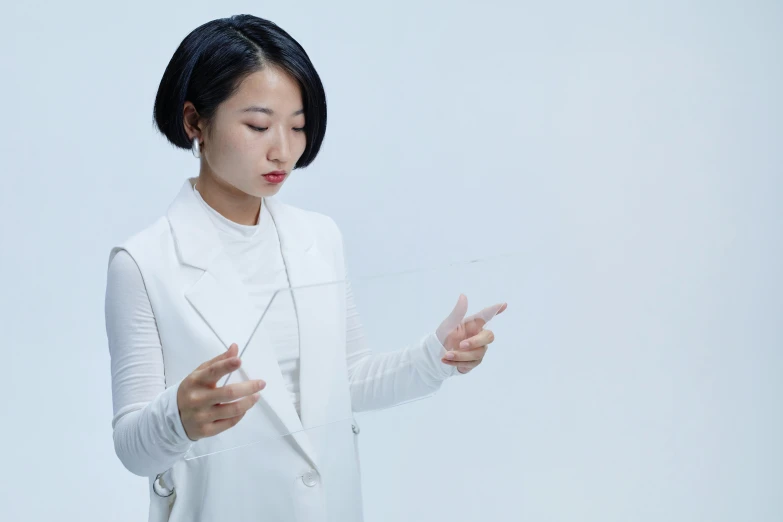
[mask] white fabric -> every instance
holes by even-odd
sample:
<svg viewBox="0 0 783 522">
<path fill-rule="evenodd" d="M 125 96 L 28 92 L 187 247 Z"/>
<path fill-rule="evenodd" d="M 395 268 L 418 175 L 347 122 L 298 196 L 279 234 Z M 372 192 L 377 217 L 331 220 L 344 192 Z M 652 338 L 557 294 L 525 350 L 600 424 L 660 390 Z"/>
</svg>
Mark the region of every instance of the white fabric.
<svg viewBox="0 0 783 522">
<path fill-rule="evenodd" d="M 229 220 L 206 203 L 194 185 L 194 193 L 214 223 L 225 251 L 234 263 L 237 272 L 245 286 L 253 304 L 260 315 L 269 304 L 275 290 L 289 287 L 286 271 L 276 230 L 266 205 L 261 204 L 259 218 L 255 225 L 245 225 Z M 264 319 L 265 324 L 270 325 L 270 333 L 277 358 L 288 392 L 298 414 L 300 414 L 299 385 L 299 339 L 293 300 L 290 292 L 280 292 Z"/>
<path fill-rule="evenodd" d="M 115 408 L 115 449 L 129 471 L 149 477 L 150 522 L 194 522 L 218 520 L 272 520 L 306 522 L 359 522 L 363 521 L 357 436 L 351 428 L 350 412 L 388 406 L 434 392 L 455 369 L 439 362 L 445 350 L 434 332 L 393 353 L 375 354 L 356 346 L 345 317 L 351 290 L 327 285 L 325 290 L 296 297 L 301 357 L 300 371 L 301 415 L 297 415 L 272 346 L 272 334 L 264 325 L 252 333 L 259 316 L 215 225 L 193 191 L 194 178 L 186 181 L 164 216 L 111 250 L 106 301 L 107 331 L 112 359 L 112 380 Z M 263 378 L 268 382 L 259 401 L 236 427 L 194 443 L 184 435 L 176 404 L 178 386 L 200 363 L 222 353 L 233 342 L 247 347 L 240 370 L 232 374 L 236 380 Z M 288 279 L 293 288 L 346 279 L 342 234 L 332 218 L 284 204 L 273 197 L 264 200 L 275 227 Z M 281 434 L 281 429 L 293 435 L 265 438 L 263 444 L 236 445 L 260 433 Z M 154 492 L 155 475 L 161 472 L 160 483 L 175 492 L 165 499 Z M 303 429 L 345 418 L 326 432 Z M 211 457 L 187 460 L 182 457 L 189 448 Z M 126 255 L 127 272 L 117 271 Z"/>
<path fill-rule="evenodd" d="M 181 423 L 176 402 L 178 384 L 166 386 L 163 353 L 156 320 L 141 271 L 131 255 L 119 248 L 109 263 L 105 304 L 105 318 L 111 361 L 114 436 L 116 453 L 127 469 L 138 475 L 150 477 L 170 468 L 184 456 L 192 442 L 187 437 Z M 440 359 L 445 351 L 433 333 L 420 342 L 394 352 L 374 354 L 367 344 L 349 285 L 346 298 L 347 311 L 346 352 L 351 402 L 354 411 L 370 410 L 398 403 L 437 390 L 445 379 L 457 373 L 455 367 L 443 364 Z M 209 207 L 199 196 L 219 235 L 257 308 L 264 307 L 274 289 L 288 286 L 278 233 L 264 204 L 257 225 L 247 227 L 229 221 Z M 270 331 L 289 395 L 299 414 L 298 345 L 295 325 L 288 320 L 291 316 L 283 306 L 269 324 L 276 325 Z"/>
</svg>

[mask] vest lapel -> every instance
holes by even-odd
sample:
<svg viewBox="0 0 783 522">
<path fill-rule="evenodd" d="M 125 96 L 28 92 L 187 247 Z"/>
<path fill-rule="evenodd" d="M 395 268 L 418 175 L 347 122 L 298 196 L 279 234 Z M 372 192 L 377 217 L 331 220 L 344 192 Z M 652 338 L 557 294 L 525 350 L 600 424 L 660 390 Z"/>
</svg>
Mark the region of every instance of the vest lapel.
<svg viewBox="0 0 783 522">
<path fill-rule="evenodd" d="M 193 191 L 194 178 L 187 180 L 167 211 L 180 262 L 204 271 L 185 292 L 185 297 L 214 332 L 225 349 L 236 342 L 242 355 L 242 366 L 239 372 L 245 379 L 264 379 L 268 384 L 261 394 L 261 399 L 275 415 L 287 433 L 295 433 L 292 437 L 313 467 L 318 468 L 315 452 L 303 428 L 304 412 L 301 420 L 291 402 L 272 346 L 259 312 L 254 307 L 231 261 L 224 252 L 217 232 Z M 295 286 L 306 281 L 330 280 L 331 274 L 328 261 L 320 256 L 308 224 L 282 210 L 282 206 L 264 198 L 279 234 L 291 286 Z M 311 388 L 307 381 L 313 374 L 311 363 L 305 361 L 310 355 L 300 354 L 301 360 L 300 380 L 302 407 L 310 402 L 307 391 Z M 312 324 L 312 312 L 305 312 L 305 324 Z M 320 305 L 311 301 L 308 305 Z"/>
<path fill-rule="evenodd" d="M 345 287 L 343 281 L 336 281 L 335 257 L 331 250 L 335 245 L 335 238 L 327 237 L 315 241 L 313 224 L 302 221 L 302 215 L 272 198 L 265 198 L 267 207 L 276 224 L 296 310 L 299 328 L 300 348 L 300 400 L 301 420 L 305 428 L 312 428 L 348 418 L 351 414 L 350 397 L 339 392 L 347 392 L 347 376 L 340 363 L 345 363 L 346 321 Z M 318 233 L 329 234 L 328 228 L 324 227 Z M 320 432 L 316 429 L 313 435 L 318 436 Z M 319 245 L 328 250 L 324 253 Z"/>
</svg>

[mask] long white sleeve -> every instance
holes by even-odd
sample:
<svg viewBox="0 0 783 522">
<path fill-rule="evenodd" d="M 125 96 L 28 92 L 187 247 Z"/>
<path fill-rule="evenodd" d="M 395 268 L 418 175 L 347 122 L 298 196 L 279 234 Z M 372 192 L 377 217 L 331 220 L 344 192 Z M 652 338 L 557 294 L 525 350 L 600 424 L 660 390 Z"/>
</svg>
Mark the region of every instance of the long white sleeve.
<svg viewBox="0 0 783 522">
<path fill-rule="evenodd" d="M 126 251 L 119 251 L 109 264 L 105 302 L 106 327 L 111 360 L 112 395 L 114 415 L 112 421 L 115 452 L 125 467 L 133 473 L 142 476 L 154 476 L 166 470 L 185 455 L 193 442 L 187 437 L 179 415 L 177 400 L 178 384 L 166 388 L 162 351 L 156 323 L 141 273 L 133 258 Z"/>
<path fill-rule="evenodd" d="M 364 411 L 386 407 L 424 396 L 437 391 L 448 377 L 458 374 L 457 367 L 445 364 L 440 360 L 446 352 L 434 332 L 404 348 L 390 352 L 374 352 L 368 345 L 354 300 L 349 280 L 346 284 L 347 322 L 347 360 L 353 411 Z"/>
<path fill-rule="evenodd" d="M 127 252 L 120 250 L 109 265 L 105 304 L 106 324 L 111 360 L 114 444 L 116 454 L 127 469 L 140 476 L 153 476 L 166 470 L 185 455 L 193 442 L 187 437 L 179 415 L 176 399 L 178 383 L 166 389 L 162 349 L 154 315 L 139 268 Z M 458 373 L 455 367 L 440 362 L 445 350 L 433 332 L 397 352 L 375 353 L 368 347 L 349 283 L 346 287 L 347 318 L 346 353 L 353 411 L 362 411 L 386 407 L 437 391 L 445 379 Z"/>
</svg>

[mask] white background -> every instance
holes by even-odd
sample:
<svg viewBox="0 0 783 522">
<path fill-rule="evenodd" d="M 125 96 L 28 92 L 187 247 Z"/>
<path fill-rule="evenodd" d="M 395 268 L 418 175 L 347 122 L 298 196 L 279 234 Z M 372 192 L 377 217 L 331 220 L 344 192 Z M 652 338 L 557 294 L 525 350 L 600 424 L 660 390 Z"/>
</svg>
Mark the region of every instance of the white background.
<svg viewBox="0 0 783 522">
<path fill-rule="evenodd" d="M 449 381 L 435 398 L 425 431 L 413 422 L 364 426 L 362 442 L 369 521 L 413 520 L 776 521 L 783 519 L 783 308 L 781 266 L 783 239 L 783 103 L 783 9 L 779 2 L 576 2 L 70 2 L 4 4 L 0 21 L 0 153 L 2 401 L 0 437 L 0 520 L 147 520 L 146 480 L 127 472 L 113 453 L 109 362 L 102 305 L 109 249 L 163 214 L 185 178 L 197 174 L 197 159 L 168 145 L 152 128 L 152 104 L 163 70 L 180 41 L 196 26 L 215 18 L 246 12 L 273 20 L 304 45 L 325 83 L 330 120 L 322 153 L 310 168 L 295 173 L 279 195 L 285 202 L 332 215 L 345 235 L 349 267 L 354 277 L 523 251 L 507 272 L 509 309 L 493 328 L 497 337 L 484 365 L 466 377 Z"/>
</svg>

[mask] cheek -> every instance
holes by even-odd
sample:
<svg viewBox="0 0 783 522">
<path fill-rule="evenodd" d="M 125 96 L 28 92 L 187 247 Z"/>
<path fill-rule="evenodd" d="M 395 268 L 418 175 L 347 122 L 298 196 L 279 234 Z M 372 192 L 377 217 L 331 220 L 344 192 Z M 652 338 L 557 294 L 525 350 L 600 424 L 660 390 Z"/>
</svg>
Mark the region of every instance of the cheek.
<svg viewBox="0 0 783 522">
<path fill-rule="evenodd" d="M 295 140 L 296 152 L 297 152 L 296 156 L 298 157 L 302 155 L 306 148 L 307 142 L 306 135 L 303 133 L 297 133 L 297 136 Z"/>
<path fill-rule="evenodd" d="M 230 151 L 233 153 L 241 153 L 244 151 L 250 150 L 253 143 L 253 133 L 247 129 L 243 129 L 242 126 L 236 126 L 224 134 L 225 149 Z"/>
<path fill-rule="evenodd" d="M 240 165 L 243 161 L 247 161 L 257 147 L 253 141 L 250 133 L 246 132 L 245 133 L 241 127 L 223 131 L 218 139 L 213 142 L 212 161 L 223 166 Z"/>
</svg>

